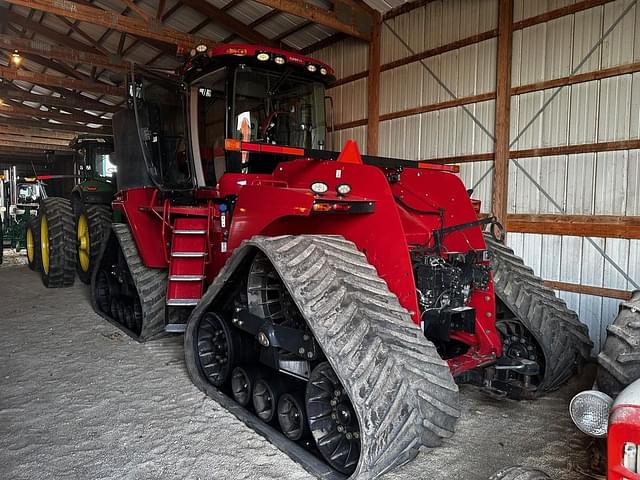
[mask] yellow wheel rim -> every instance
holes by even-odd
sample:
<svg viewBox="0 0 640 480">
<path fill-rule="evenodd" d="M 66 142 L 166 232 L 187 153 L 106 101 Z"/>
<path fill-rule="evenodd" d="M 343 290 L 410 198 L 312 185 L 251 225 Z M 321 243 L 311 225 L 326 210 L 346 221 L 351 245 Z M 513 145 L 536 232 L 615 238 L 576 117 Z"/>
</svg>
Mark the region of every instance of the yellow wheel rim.
<svg viewBox="0 0 640 480">
<path fill-rule="evenodd" d="M 27 256 L 30 264 L 34 264 L 35 252 L 35 244 L 32 229 L 27 227 L 26 238 Z"/>
<path fill-rule="evenodd" d="M 40 226 L 41 232 L 41 248 L 42 266 L 44 273 L 48 275 L 50 266 L 49 261 L 49 240 L 48 223 L 46 215 L 42 215 L 41 220 Z"/>
<path fill-rule="evenodd" d="M 88 221 L 85 214 L 83 213 L 79 216 L 77 224 L 78 256 L 80 266 L 83 272 L 88 272 L 90 267 L 90 238 L 89 234 Z"/>
</svg>

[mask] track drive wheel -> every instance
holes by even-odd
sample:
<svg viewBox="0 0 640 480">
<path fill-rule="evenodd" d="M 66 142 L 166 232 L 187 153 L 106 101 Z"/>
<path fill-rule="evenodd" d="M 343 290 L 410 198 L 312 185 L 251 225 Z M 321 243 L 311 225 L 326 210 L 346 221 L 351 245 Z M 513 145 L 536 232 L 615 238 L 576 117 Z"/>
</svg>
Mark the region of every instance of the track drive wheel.
<svg viewBox="0 0 640 480">
<path fill-rule="evenodd" d="M 513 466 L 502 469 L 491 476 L 489 480 L 550 480 L 549 476 L 540 470 L 518 466 Z"/>
<path fill-rule="evenodd" d="M 618 316 L 608 328 L 608 333 L 604 347 L 598 357 L 597 385 L 600 390 L 614 398 L 628 385 L 640 377 L 640 289 L 633 293 L 632 299 L 621 304 Z"/>
<path fill-rule="evenodd" d="M 39 212 L 40 223 L 41 273 L 42 282 L 46 287 L 51 288 L 67 287 L 73 285 L 75 278 L 75 241 L 73 221 L 73 212 L 69 200 L 53 197 L 43 199 Z"/>
<path fill-rule="evenodd" d="M 111 209 L 103 205 L 92 205 L 80 204 L 75 219 L 76 245 L 76 261 L 78 277 L 84 284 L 90 284 L 93 269 L 99 255 L 102 242 L 106 236 L 105 234 L 109 232 L 108 228 L 111 223 L 112 217 Z"/>
<path fill-rule="evenodd" d="M 40 235 L 40 221 L 39 217 L 32 217 L 28 222 L 26 230 L 26 244 L 28 267 L 33 271 L 41 271 L 41 258 Z"/>
<path fill-rule="evenodd" d="M 540 396 L 558 388 L 572 376 L 590 356 L 593 345 L 588 333 L 588 327 L 580 321 L 576 313 L 569 309 L 564 301 L 557 297 L 554 291 L 545 286 L 542 279 L 536 275 L 510 248 L 485 235 L 487 246 L 492 255 L 492 268 L 497 307 L 496 326 L 502 335 L 505 355 L 515 360 L 523 359 L 537 361 L 540 373 L 532 379 L 531 386 L 535 389 L 526 396 Z M 510 373 L 517 385 L 520 381 L 518 372 Z"/>
</svg>

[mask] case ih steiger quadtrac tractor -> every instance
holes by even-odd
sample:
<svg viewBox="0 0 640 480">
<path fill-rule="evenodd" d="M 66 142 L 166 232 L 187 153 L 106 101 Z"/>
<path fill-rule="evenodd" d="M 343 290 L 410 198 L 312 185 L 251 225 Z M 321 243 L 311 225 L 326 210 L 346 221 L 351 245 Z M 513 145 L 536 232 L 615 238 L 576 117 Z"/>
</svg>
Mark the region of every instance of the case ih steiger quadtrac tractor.
<svg viewBox="0 0 640 480">
<path fill-rule="evenodd" d="M 72 190 L 70 198 L 52 197 L 43 200 L 38 220 L 30 225 L 31 234 L 35 240 L 34 264 L 41 273 L 42 280 L 45 286 L 53 288 L 70 286 L 74 283 L 76 272 L 82 282 L 90 283 L 92 269 L 100 249 L 104 231 L 111 223 L 111 202 L 116 191 L 115 176 L 116 168 L 113 157 L 113 140 L 111 136 L 87 134 L 75 136 L 69 146 L 75 150 L 75 167 L 77 183 Z"/>
<path fill-rule="evenodd" d="M 586 327 L 505 245 L 483 235 L 482 227 L 492 220 L 478 220 L 475 207 L 453 167 L 361 155 L 352 141 L 340 152 L 326 151 L 325 88 L 334 78 L 330 67 L 312 59 L 275 49 L 231 44 L 211 49 L 199 45 L 185 65 L 179 94 L 165 86 L 140 82 L 132 74 L 130 110 L 117 113 L 113 120 L 115 152 L 119 160 L 118 187 L 112 206 L 123 222 L 113 224 L 92 276 L 92 300 L 98 313 L 141 342 L 168 332 L 184 331 L 185 361 L 193 383 L 322 478 L 373 478 L 413 458 L 421 445 L 435 446 L 452 434 L 459 414 L 457 381 L 475 382 L 498 396 L 535 397 L 560 386 L 589 354 L 592 346 Z"/>
</svg>

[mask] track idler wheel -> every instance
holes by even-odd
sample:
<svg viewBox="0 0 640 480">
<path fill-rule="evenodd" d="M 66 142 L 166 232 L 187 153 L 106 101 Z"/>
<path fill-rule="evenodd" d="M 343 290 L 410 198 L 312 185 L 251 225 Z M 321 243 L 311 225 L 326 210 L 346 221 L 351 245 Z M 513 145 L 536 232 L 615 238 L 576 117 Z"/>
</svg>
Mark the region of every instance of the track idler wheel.
<svg viewBox="0 0 640 480">
<path fill-rule="evenodd" d="M 312 435 L 320 452 L 327 462 L 336 470 L 344 474 L 349 475 L 355 471 L 360 455 L 360 429 L 356 414 L 345 390 L 328 362 L 323 362 L 312 370 L 306 390 L 306 408 L 309 419 L 308 421 Z"/>
<path fill-rule="evenodd" d="M 198 355 L 200 362 L 200 366 L 202 370 L 211 384 L 217 387 L 221 386 L 229 379 L 235 360 L 235 344 L 232 332 L 229 326 L 220 316 L 213 312 L 209 312 L 202 317 L 199 324 L 197 334 Z"/>
<path fill-rule="evenodd" d="M 298 441 L 306 437 L 310 433 L 308 423 L 304 399 L 304 395 L 300 393 L 286 393 L 279 398 L 277 410 L 279 426 L 284 435 L 291 440 Z"/>
</svg>

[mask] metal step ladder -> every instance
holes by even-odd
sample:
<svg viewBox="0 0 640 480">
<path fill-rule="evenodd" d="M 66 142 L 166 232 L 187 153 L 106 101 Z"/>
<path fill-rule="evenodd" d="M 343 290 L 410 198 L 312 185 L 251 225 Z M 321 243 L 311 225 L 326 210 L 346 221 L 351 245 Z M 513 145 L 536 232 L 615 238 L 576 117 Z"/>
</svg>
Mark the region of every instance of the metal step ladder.
<svg viewBox="0 0 640 480">
<path fill-rule="evenodd" d="M 208 258 L 208 228 L 207 217 L 180 217 L 175 219 L 171 245 L 169 270 L 167 286 L 166 303 L 167 307 L 194 307 L 202 297 L 205 283 L 205 269 Z M 169 323 L 165 331 L 179 333 L 185 330 L 186 325 L 181 323 Z"/>
</svg>

